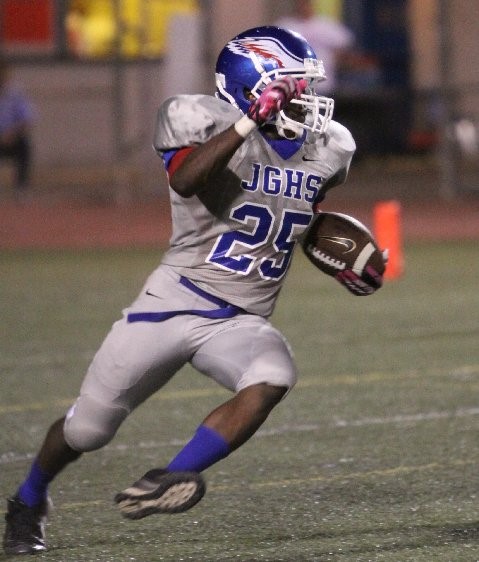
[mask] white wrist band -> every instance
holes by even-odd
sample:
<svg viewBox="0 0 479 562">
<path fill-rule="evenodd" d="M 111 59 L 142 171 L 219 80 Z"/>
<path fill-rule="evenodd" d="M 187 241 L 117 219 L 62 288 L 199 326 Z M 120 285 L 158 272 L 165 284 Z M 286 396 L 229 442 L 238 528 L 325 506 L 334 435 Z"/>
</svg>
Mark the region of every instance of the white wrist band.
<svg viewBox="0 0 479 562">
<path fill-rule="evenodd" d="M 247 115 L 243 115 L 234 125 L 236 131 L 241 137 L 246 138 L 253 130 L 257 129 L 257 124 L 251 119 Z"/>
</svg>

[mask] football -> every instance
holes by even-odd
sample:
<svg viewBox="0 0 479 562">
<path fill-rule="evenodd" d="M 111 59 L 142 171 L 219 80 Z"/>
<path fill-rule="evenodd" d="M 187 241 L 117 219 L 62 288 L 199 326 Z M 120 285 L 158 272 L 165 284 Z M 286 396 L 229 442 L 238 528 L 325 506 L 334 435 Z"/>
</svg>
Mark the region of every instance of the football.
<svg viewBox="0 0 479 562">
<path fill-rule="evenodd" d="M 345 276 L 351 279 L 353 274 L 366 283 L 376 289 L 381 286 L 386 263 L 385 256 L 378 246 L 372 234 L 365 225 L 355 218 L 341 213 L 321 212 L 307 232 L 302 244 L 303 250 L 310 261 L 320 270 L 344 283 Z"/>
</svg>

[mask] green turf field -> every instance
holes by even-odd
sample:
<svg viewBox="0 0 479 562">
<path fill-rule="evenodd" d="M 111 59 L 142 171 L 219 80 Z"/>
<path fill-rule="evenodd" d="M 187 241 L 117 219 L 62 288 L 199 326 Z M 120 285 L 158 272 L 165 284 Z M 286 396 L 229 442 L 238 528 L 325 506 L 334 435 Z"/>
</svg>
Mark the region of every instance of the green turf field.
<svg viewBox="0 0 479 562">
<path fill-rule="evenodd" d="M 209 493 L 193 510 L 177 516 L 154 516 L 134 523 L 121 518 L 112 503 L 112 496 L 148 469 L 165 463 L 189 436 L 207 412 L 228 394 L 190 369 L 185 369 L 162 391 L 131 416 L 108 447 L 85 456 L 62 474 L 51 488 L 55 509 L 48 526 L 49 553 L 37 556 L 39 560 L 70 562 L 176 561 L 214 562 L 391 561 L 479 561 L 479 252 L 476 242 L 407 245 L 405 275 L 370 298 L 354 297 L 334 281 L 316 272 L 299 251 L 273 319 L 294 347 L 301 378 L 297 386 L 248 444 L 206 472 Z M 0 310 L 3 327 L 0 333 L 0 496 L 5 497 L 15 490 L 50 423 L 62 414 L 75 396 L 90 358 L 122 308 L 133 299 L 147 274 L 158 264 L 158 253 L 148 250 L 83 252 L 4 252 L 0 254 Z"/>
</svg>

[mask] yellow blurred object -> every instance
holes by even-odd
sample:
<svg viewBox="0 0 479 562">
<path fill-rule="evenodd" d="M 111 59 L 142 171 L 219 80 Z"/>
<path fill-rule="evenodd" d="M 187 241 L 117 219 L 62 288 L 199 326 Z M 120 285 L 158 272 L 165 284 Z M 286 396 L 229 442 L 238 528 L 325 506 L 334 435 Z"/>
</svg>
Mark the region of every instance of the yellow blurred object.
<svg viewBox="0 0 479 562">
<path fill-rule="evenodd" d="M 197 10 L 197 0 L 74 0 L 70 2 L 66 23 L 68 41 L 71 52 L 80 57 L 101 57 L 114 55 L 118 45 L 121 55 L 129 58 L 140 56 L 150 57 L 161 56 L 165 51 L 168 23 L 171 17 L 179 13 L 191 13 Z"/>
<path fill-rule="evenodd" d="M 145 2 L 147 7 L 146 21 L 148 22 L 147 31 L 145 35 L 144 56 L 156 56 L 164 53 L 166 45 L 166 40 L 168 24 L 171 17 L 178 14 L 187 14 L 196 12 L 198 9 L 198 4 L 197 0 L 166 0 L 162 1 L 150 0 Z"/>
<path fill-rule="evenodd" d="M 316 13 L 323 16 L 328 17 L 335 20 L 341 21 L 342 17 L 342 0 L 315 0 L 314 3 Z"/>
</svg>

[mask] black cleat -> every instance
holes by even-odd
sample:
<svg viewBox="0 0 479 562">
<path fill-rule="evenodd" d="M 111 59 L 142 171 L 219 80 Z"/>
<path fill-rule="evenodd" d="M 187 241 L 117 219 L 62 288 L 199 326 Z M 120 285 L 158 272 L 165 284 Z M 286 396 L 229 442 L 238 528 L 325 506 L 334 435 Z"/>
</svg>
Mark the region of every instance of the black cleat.
<svg viewBox="0 0 479 562">
<path fill-rule="evenodd" d="M 16 555 L 33 554 L 46 550 L 46 545 L 44 528 L 47 517 L 47 512 L 48 502 L 44 502 L 37 507 L 33 508 L 29 507 L 16 496 L 7 500 L 7 512 L 5 516 L 6 526 L 3 541 L 3 546 L 4 550 L 7 555 Z"/>
<path fill-rule="evenodd" d="M 154 469 L 149 471 L 139 480 L 135 482 L 132 486 L 117 494 L 114 499 L 124 517 L 131 519 L 140 519 L 146 516 L 158 513 L 177 513 L 186 511 L 195 505 L 203 496 L 206 490 L 206 486 L 201 474 L 194 472 L 169 472 L 163 469 Z"/>
</svg>

